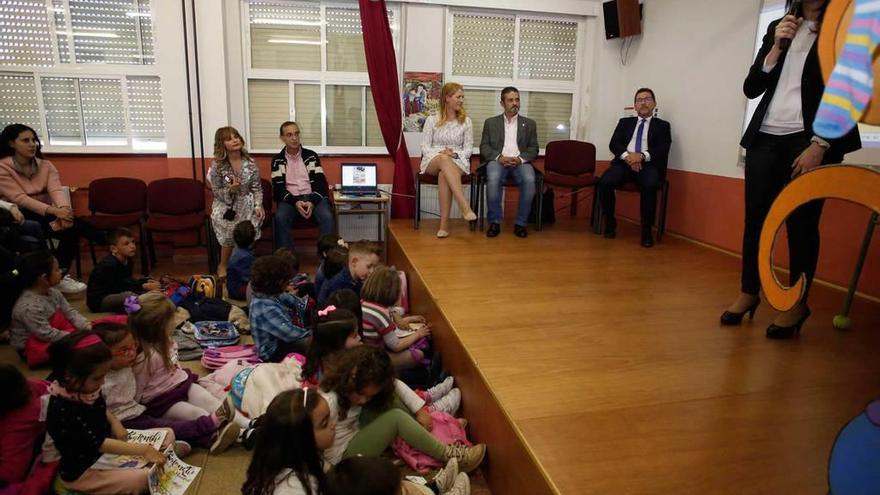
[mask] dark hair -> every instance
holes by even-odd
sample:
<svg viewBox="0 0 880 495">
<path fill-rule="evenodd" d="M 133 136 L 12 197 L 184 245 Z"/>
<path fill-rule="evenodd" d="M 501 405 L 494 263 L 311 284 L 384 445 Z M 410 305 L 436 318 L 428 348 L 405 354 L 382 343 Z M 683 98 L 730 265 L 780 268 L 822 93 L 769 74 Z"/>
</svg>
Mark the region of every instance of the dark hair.
<svg viewBox="0 0 880 495">
<path fill-rule="evenodd" d="M 634 95 L 634 102 L 639 93 L 646 92 L 650 93 L 652 99 L 656 102 L 656 98 L 654 93 L 652 89 L 646 87 L 642 87 L 637 90 Z"/>
<path fill-rule="evenodd" d="M 394 387 L 395 371 L 388 355 L 384 350 L 365 345 L 361 345 L 334 353 L 333 357 L 325 365 L 324 374 L 321 381 L 321 389 L 336 393 L 339 407 L 339 420 L 345 418 L 351 405 L 348 394 L 361 392 L 368 386 L 375 385 L 379 387 L 379 391 L 367 404 L 371 409 L 382 411 L 387 410 L 390 406 L 394 396 Z"/>
<path fill-rule="evenodd" d="M 826 0 L 820 8 L 819 15 L 817 19 L 817 24 L 815 30 L 812 32 L 818 33 L 821 29 L 824 18 L 827 8 L 831 0 Z M 794 3 L 793 0 L 786 0 L 785 5 L 785 16 L 791 11 L 792 4 Z M 796 15 L 803 16 L 803 5 L 801 4 L 800 12 L 797 12 Z"/>
<path fill-rule="evenodd" d="M 25 406 L 31 398 L 32 394 L 31 389 L 24 375 L 14 365 L 4 363 L 0 365 L 0 390 L 3 390 L 4 400 L 0 402 L 0 417 L 2 417 L 7 413 Z"/>
<path fill-rule="evenodd" d="M 0 328 L 6 328 L 10 323 L 12 309 L 17 298 L 23 289 L 20 270 L 18 266 L 18 261 L 15 254 L 11 251 L 0 245 Z"/>
<path fill-rule="evenodd" d="M 108 347 L 111 347 L 121 342 L 127 336 L 134 335 L 132 330 L 128 325 L 120 323 L 108 321 L 103 321 L 105 322 L 95 323 L 92 327 L 92 331 L 97 334 Z"/>
<path fill-rule="evenodd" d="M 284 133 L 284 128 L 290 125 L 294 125 L 298 128 L 297 129 L 301 131 L 301 129 L 298 123 L 294 121 L 284 121 L 280 126 L 279 131 L 279 135 L 283 135 Z"/>
<path fill-rule="evenodd" d="M 299 270 L 299 261 L 294 251 L 290 248 L 285 247 L 281 247 L 276 250 L 273 254 L 280 257 L 285 258 L 291 265 L 293 270 L 294 276 Z"/>
<path fill-rule="evenodd" d="M 501 90 L 501 101 L 503 101 L 505 97 L 505 95 L 511 92 L 515 92 L 519 93 L 519 90 L 515 87 L 511 86 L 507 86 Z"/>
<path fill-rule="evenodd" d="M 101 341 L 81 348 L 75 348 L 80 341 L 89 336 L 97 336 L 93 331 L 75 331 L 51 344 L 48 351 L 52 368 L 52 374 L 61 386 L 72 392 L 76 391 L 98 366 L 111 360 L 112 354 L 108 346 Z"/>
<path fill-rule="evenodd" d="M 286 288 L 294 274 L 294 270 L 289 260 L 275 254 L 258 257 L 252 266 L 251 282 L 253 291 L 259 293 L 271 296 L 281 294 Z"/>
<path fill-rule="evenodd" d="M 349 250 L 341 246 L 335 246 L 327 251 L 324 259 L 321 265 L 325 280 L 331 279 L 345 267 L 347 263 Z"/>
<path fill-rule="evenodd" d="M 28 131 L 32 132 L 35 136 L 37 145 L 36 150 L 36 157 L 43 159 L 43 156 L 41 150 L 42 145 L 36 132 L 33 128 L 23 124 L 10 124 L 5 127 L 0 135 L 0 158 L 4 158 L 9 156 L 13 156 L 15 152 L 12 148 L 9 143 L 17 139 L 23 132 Z"/>
<path fill-rule="evenodd" d="M 19 262 L 19 271 L 23 287 L 26 288 L 33 286 L 40 277 L 51 273 L 55 262 L 55 258 L 51 252 L 47 250 L 40 250 L 27 253 L 22 256 Z"/>
<path fill-rule="evenodd" d="M 326 316 L 320 317 L 313 334 L 307 355 L 307 360 L 302 369 L 302 381 L 306 381 L 316 376 L 322 366 L 323 359 L 333 353 L 344 349 L 347 338 L 354 332 L 359 332 L 358 320 L 354 314 L 346 309 L 337 308 Z"/>
<path fill-rule="evenodd" d="M 279 482 L 276 477 L 285 469 L 291 469 L 293 474 L 301 483 L 307 495 L 317 495 L 324 492 L 325 479 L 319 452 L 315 442 L 313 425 L 310 414 L 322 399 L 317 391 L 295 389 L 281 392 L 270 403 L 264 414 L 260 417 L 256 432 L 256 440 L 253 454 L 241 492 L 245 495 L 269 495 L 273 494 Z M 313 493 L 309 477 L 314 476 L 318 482 L 318 493 Z"/>
<path fill-rule="evenodd" d="M 133 233 L 127 228 L 123 227 L 119 227 L 112 230 L 108 233 L 106 238 L 108 243 L 111 245 L 115 245 L 121 238 L 134 238 Z"/>
<path fill-rule="evenodd" d="M 351 457 L 341 461 L 327 475 L 325 495 L 396 495 L 400 493 L 401 485 L 401 473 L 390 460 L 380 457 Z"/>
<path fill-rule="evenodd" d="M 363 336 L 363 328 L 362 324 L 363 316 L 362 308 L 359 294 L 352 289 L 344 288 L 337 290 L 330 294 L 326 302 L 326 306 L 332 305 L 339 309 L 344 309 L 349 311 L 355 316 L 358 321 L 358 330 L 360 335 Z"/>
<path fill-rule="evenodd" d="M 250 220 L 246 220 L 237 223 L 233 230 L 233 239 L 237 247 L 244 249 L 248 249 L 254 244 L 256 236 L 256 231 L 253 224 Z"/>
<path fill-rule="evenodd" d="M 339 246 L 339 240 L 341 239 L 338 235 L 332 234 L 325 234 L 320 236 L 317 242 L 317 252 L 319 259 L 324 259 L 327 253 L 331 248 Z"/>
</svg>

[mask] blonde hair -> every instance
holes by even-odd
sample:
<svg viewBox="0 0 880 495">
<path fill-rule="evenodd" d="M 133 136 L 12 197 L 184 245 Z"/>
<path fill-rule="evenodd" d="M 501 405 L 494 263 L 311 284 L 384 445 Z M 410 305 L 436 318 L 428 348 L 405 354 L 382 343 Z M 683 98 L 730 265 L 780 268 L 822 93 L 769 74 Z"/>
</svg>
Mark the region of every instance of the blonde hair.
<svg viewBox="0 0 880 495">
<path fill-rule="evenodd" d="M 161 291 L 150 291 L 138 297 L 139 310 L 128 315 L 128 323 L 140 348 L 143 352 L 145 360 L 149 360 L 152 353 L 157 352 L 161 355 L 165 366 L 169 370 L 173 368 L 173 363 L 171 359 L 172 342 L 168 329 L 176 311 L 174 304 Z"/>
<path fill-rule="evenodd" d="M 363 284 L 360 295 L 363 301 L 374 303 L 386 307 L 394 306 L 400 298 L 401 288 L 401 282 L 398 270 L 396 268 L 383 265 L 375 268 Z"/>
<path fill-rule="evenodd" d="M 232 137 L 236 137 L 242 142 L 241 155 L 242 161 L 252 161 L 250 156 L 246 148 L 246 142 L 237 129 L 230 126 L 220 128 L 215 132 L 214 145 L 214 159 L 217 164 L 221 166 L 230 166 L 228 158 L 228 153 L 225 146 L 225 141 Z"/>
<path fill-rule="evenodd" d="M 453 82 L 446 82 L 441 89 L 440 104 L 440 114 L 436 126 L 439 127 L 446 123 L 447 119 L 446 106 L 446 99 L 460 90 L 463 91 L 463 87 L 461 84 Z M 463 125 L 467 116 L 463 107 L 457 111 L 457 122 Z"/>
</svg>

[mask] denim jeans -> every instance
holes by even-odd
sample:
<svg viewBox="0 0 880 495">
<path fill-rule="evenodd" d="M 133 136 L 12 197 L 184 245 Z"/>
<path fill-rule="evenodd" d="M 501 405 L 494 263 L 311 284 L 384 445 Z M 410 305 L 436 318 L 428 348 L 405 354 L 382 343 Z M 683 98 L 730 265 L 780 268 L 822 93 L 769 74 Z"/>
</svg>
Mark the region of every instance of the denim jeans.
<svg viewBox="0 0 880 495">
<path fill-rule="evenodd" d="M 277 246 L 280 247 L 293 248 L 293 238 L 290 229 L 292 228 L 297 217 L 301 217 L 295 206 L 286 202 L 282 202 L 277 205 L 275 216 L 274 234 Z M 334 229 L 334 219 L 330 208 L 329 199 L 325 198 L 313 206 L 315 207 L 309 220 L 318 226 L 321 235 L 333 233 Z M 309 200 L 308 196 L 295 199 L 298 200 Z"/>
<path fill-rule="evenodd" d="M 487 218 L 489 223 L 502 223 L 502 194 L 504 185 L 508 178 L 512 177 L 520 189 L 517 213 L 515 224 L 521 226 L 526 226 L 531 207 L 535 194 L 535 173 L 531 163 L 523 162 L 514 167 L 506 167 L 494 160 L 486 163 L 487 181 Z"/>
</svg>

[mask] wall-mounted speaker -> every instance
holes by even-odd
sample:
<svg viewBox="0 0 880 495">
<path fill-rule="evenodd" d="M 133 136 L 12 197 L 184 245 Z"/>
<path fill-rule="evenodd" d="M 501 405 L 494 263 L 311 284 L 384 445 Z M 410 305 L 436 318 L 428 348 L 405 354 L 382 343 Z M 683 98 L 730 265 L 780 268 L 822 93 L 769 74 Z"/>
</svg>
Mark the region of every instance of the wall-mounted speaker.
<svg viewBox="0 0 880 495">
<path fill-rule="evenodd" d="M 641 34 L 641 6 L 638 0 L 611 0 L 603 3 L 603 8 L 606 39 L 611 39 L 636 35 Z"/>
</svg>

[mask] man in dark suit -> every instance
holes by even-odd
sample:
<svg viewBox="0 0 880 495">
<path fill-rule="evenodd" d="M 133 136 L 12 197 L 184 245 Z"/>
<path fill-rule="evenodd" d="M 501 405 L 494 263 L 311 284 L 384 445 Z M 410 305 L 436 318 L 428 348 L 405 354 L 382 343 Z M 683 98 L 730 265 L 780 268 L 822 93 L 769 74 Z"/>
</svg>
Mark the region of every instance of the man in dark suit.
<svg viewBox="0 0 880 495">
<path fill-rule="evenodd" d="M 520 99 L 518 90 L 513 87 L 507 87 L 502 90 L 500 103 L 504 110 L 503 114 L 486 119 L 483 129 L 480 150 L 482 162 L 481 167 L 485 167 L 487 179 L 487 198 L 489 227 L 486 233 L 487 237 L 496 237 L 500 232 L 500 226 L 502 219 L 502 191 L 504 184 L 509 177 L 513 177 L 520 190 L 514 233 L 518 237 L 527 237 L 526 223 L 535 194 L 535 173 L 531 163 L 538 155 L 537 129 L 535 121 L 519 115 Z"/>
<path fill-rule="evenodd" d="M 656 105 L 655 95 L 650 88 L 641 88 L 635 93 L 634 104 L 638 117 L 621 118 L 610 141 L 610 149 L 614 156 L 610 167 L 602 176 L 598 185 L 598 193 L 605 219 L 604 237 L 615 238 L 617 222 L 614 215 L 615 201 L 615 189 L 627 182 L 633 181 L 638 184 L 641 195 L 640 213 L 642 230 L 641 243 L 642 247 L 651 248 L 654 243 L 651 230 L 655 216 L 656 204 L 656 190 L 661 180 L 665 175 L 671 142 L 671 128 L 668 122 L 653 116 Z"/>
</svg>

